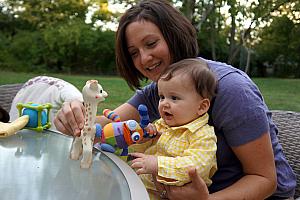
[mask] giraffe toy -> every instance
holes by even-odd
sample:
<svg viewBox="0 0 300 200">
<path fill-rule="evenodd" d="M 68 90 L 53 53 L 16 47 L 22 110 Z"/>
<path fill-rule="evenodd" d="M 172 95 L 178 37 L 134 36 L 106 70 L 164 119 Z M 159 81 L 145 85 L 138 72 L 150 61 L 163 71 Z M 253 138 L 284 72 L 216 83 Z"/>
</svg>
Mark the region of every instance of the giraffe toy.
<svg viewBox="0 0 300 200">
<path fill-rule="evenodd" d="M 75 137 L 73 141 L 72 146 L 70 153 L 70 158 L 74 160 L 78 160 L 82 153 L 82 158 L 80 166 L 82 168 L 90 168 L 92 161 L 92 152 L 94 140 L 96 129 L 95 121 L 97 110 L 98 103 L 104 101 L 108 94 L 104 91 L 100 85 L 97 80 L 88 80 L 82 90 L 83 100 L 84 100 L 85 114 L 84 119 L 85 121 L 84 126 L 79 137 Z"/>
</svg>

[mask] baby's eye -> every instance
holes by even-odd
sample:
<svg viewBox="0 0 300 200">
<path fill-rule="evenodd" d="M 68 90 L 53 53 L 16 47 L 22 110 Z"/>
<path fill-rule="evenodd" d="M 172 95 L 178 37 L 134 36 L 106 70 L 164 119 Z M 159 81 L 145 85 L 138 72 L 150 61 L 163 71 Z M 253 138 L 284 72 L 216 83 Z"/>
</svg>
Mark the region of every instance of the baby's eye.
<svg viewBox="0 0 300 200">
<path fill-rule="evenodd" d="M 159 95 L 160 100 L 162 100 L 166 98 L 162 95 Z"/>
<path fill-rule="evenodd" d="M 179 98 L 175 96 L 172 96 L 171 99 L 174 100 L 178 100 Z"/>
</svg>

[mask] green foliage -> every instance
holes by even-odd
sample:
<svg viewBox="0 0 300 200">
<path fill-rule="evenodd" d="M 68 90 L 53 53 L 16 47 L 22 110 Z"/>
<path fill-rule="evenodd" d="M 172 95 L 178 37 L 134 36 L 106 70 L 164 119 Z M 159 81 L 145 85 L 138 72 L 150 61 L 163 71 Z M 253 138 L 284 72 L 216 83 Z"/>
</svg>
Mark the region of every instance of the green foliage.
<svg viewBox="0 0 300 200">
<path fill-rule="evenodd" d="M 23 23 L 27 23 L 27 28 L 36 29 L 42 29 L 50 25 L 57 24 L 57 23 L 69 21 L 71 19 L 84 19 L 89 3 L 82 0 L 60 0 L 52 1 L 46 0 L 48 1 L 34 0 L 27 1 L 17 0 L 6 0 L 7 8 L 9 13 L 14 13 L 14 16 L 23 21 Z"/>
<path fill-rule="evenodd" d="M 206 58 L 209 59 L 221 61 L 226 62 L 228 56 L 229 46 L 227 43 L 227 39 L 225 35 L 226 34 L 212 34 L 212 31 L 208 31 L 210 30 L 208 27 L 207 31 L 201 31 L 203 32 L 198 34 L 198 42 L 200 50 L 199 52 L 201 56 Z M 215 57 L 213 57 L 212 52 L 212 48 L 215 48 Z"/>
<path fill-rule="evenodd" d="M 0 34 L 0 68 L 8 68 L 17 71 L 30 71 L 43 72 L 47 71 L 54 72 L 81 73 L 115 74 L 114 33 L 110 31 L 101 31 L 92 26 L 94 24 L 86 24 L 85 20 L 88 9 L 95 1 L 73 0 L 42 1 L 38 0 L 25 1 L 14 0 L 6 0 L 4 6 L 0 5 L 0 24 L 2 28 Z M 99 1 L 99 5 L 105 5 L 105 2 Z M 103 15 L 108 15 L 108 12 L 104 12 Z"/>
<path fill-rule="evenodd" d="M 90 26 L 79 20 L 73 20 L 68 23 L 60 23 L 46 28 L 42 30 L 31 31 L 21 30 L 10 39 L 3 34 L 1 34 L 0 55 L 0 66 L 3 68 L 11 68 L 15 71 L 35 71 L 40 72 L 49 71 L 53 72 L 82 73 L 88 73 L 95 72 L 101 74 L 111 74 L 115 73 L 114 38 L 114 33 L 110 31 L 102 32 L 94 29 Z"/>
<path fill-rule="evenodd" d="M 104 27 L 96 26 L 97 22 L 117 22 L 121 12 L 112 13 L 108 8 L 110 3 L 120 3 L 129 7 L 139 1 L 135 0 L 54 0 L 32 0 L 28 1 L 18 0 L 3 0 L 0 4 L 0 68 L 11 69 L 18 71 L 24 71 L 80 73 L 115 74 L 114 32 L 106 31 Z M 244 70 L 247 62 L 249 49 L 251 53 L 252 65 L 249 70 L 264 75 L 267 69 L 264 63 L 268 63 L 268 68 L 274 68 L 274 75 L 284 77 L 300 77 L 300 55 L 300 45 L 299 11 L 300 5 L 299 1 L 293 0 L 252 1 L 246 5 L 247 1 L 225 0 L 202 1 L 198 0 L 169 0 L 189 17 L 198 32 L 198 40 L 200 48 L 200 55 L 206 58 L 227 62 Z M 86 21 L 86 14 L 93 10 L 90 23 Z M 277 19 L 284 15 L 289 17 L 286 19 Z M 271 26 L 262 27 L 262 25 L 271 23 Z M 250 20 L 251 25 L 244 26 Z"/>
<path fill-rule="evenodd" d="M 43 65 L 41 63 L 40 57 L 42 49 L 40 47 L 42 46 L 41 41 L 41 37 L 38 33 L 34 32 L 24 31 L 19 31 L 19 33 L 14 36 L 12 40 L 2 36 L 1 40 L 6 42 L 1 42 L 0 53 L 0 64 L 1 68 L 7 68 L 12 69 L 15 71 L 34 71 L 41 72 L 45 70 Z"/>
<path fill-rule="evenodd" d="M 300 77 L 299 47 L 300 43 L 299 36 L 299 25 L 295 25 L 287 16 L 282 16 L 274 18 L 274 19 L 270 26 L 266 28 L 260 33 L 261 41 L 255 48 L 258 55 L 258 59 L 265 63 L 265 65 L 273 66 L 274 70 L 274 75 L 280 77 Z"/>
<path fill-rule="evenodd" d="M 109 31 L 103 32 L 92 29 L 91 26 L 79 21 L 74 21 L 71 23 L 65 24 L 63 23 L 56 26 L 48 28 L 43 32 L 47 50 L 46 55 L 45 62 L 52 66 L 55 71 L 60 71 L 80 73 L 95 72 L 105 74 L 114 72 L 114 33 Z"/>
</svg>

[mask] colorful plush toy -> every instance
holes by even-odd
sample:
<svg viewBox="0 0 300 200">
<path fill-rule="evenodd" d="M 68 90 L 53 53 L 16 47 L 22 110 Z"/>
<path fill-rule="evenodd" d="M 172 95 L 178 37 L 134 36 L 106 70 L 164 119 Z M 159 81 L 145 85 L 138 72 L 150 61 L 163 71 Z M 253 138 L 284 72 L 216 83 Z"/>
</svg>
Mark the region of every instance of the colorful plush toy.
<svg viewBox="0 0 300 200">
<path fill-rule="evenodd" d="M 128 156 L 128 148 L 129 146 L 138 142 L 144 138 L 150 137 L 154 137 L 154 135 L 151 135 L 145 131 L 145 127 L 149 124 L 149 120 L 148 111 L 146 106 L 141 104 L 138 108 L 141 120 L 140 124 L 134 120 L 129 120 L 121 122 L 120 117 L 115 113 L 107 109 L 104 110 L 103 113 L 107 118 L 112 120 L 113 122 L 106 125 L 102 128 L 100 124 L 96 124 L 96 137 L 101 137 L 100 142 L 93 146 L 98 149 L 109 152 L 114 153 L 120 156 Z"/>
</svg>

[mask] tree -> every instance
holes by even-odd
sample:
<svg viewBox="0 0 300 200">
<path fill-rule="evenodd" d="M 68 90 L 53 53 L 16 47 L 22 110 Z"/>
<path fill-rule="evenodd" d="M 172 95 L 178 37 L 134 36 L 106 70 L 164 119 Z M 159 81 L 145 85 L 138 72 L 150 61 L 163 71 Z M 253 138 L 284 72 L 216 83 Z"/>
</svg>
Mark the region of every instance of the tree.
<svg viewBox="0 0 300 200">
<path fill-rule="evenodd" d="M 93 26 L 93 23 L 89 24 L 85 23 L 86 15 L 90 6 L 95 5 L 93 1 L 88 2 L 75 0 L 67 0 L 45 1 L 33 0 L 24 2 L 19 0 L 7 0 L 5 4 L 1 7 L 0 23 L 5 25 L 5 31 L 1 28 L 0 41 L 0 66 L 20 71 L 35 71 L 42 72 L 46 71 L 59 72 L 87 72 L 96 72 L 104 74 L 111 73 L 115 73 L 114 56 L 114 33 L 110 31 L 103 31 Z M 105 6 L 105 2 L 98 0 L 97 5 Z M 7 19 L 8 23 L 5 23 Z"/>
<path fill-rule="evenodd" d="M 41 29 L 53 24 L 60 23 L 64 21 L 68 21 L 72 19 L 80 19 L 84 20 L 87 9 L 90 4 L 85 2 L 84 0 L 60 0 L 52 1 L 46 0 L 48 1 L 32 0 L 28 1 L 18 0 L 6 0 L 7 8 L 9 13 L 13 13 L 14 18 L 18 18 L 22 20 L 23 24 L 27 24 L 28 26 L 27 28 L 32 30 Z"/>
<path fill-rule="evenodd" d="M 252 52 L 251 47 L 262 24 L 268 23 L 272 17 L 273 13 L 279 10 L 284 6 L 292 2 L 288 0 L 252 1 L 242 3 L 242 1 L 234 0 L 207 0 L 203 1 L 195 0 L 182 0 L 182 12 L 190 19 L 192 14 L 192 21 L 201 36 L 207 36 L 205 39 L 210 41 L 210 49 L 211 53 L 210 57 L 213 59 L 218 59 L 219 57 L 216 49 L 218 46 L 217 42 L 222 38 L 226 37 L 229 51 L 226 61 L 231 64 L 238 64 L 237 58 L 240 58 L 240 62 L 242 66 L 241 58 L 243 57 L 241 53 L 245 51 L 247 55 L 246 58 L 251 59 L 250 52 Z M 230 24 L 226 23 L 227 19 L 230 19 Z M 245 27 L 245 23 L 249 21 L 249 25 Z M 229 8 L 227 13 L 225 10 L 227 6 Z M 249 59 L 244 63 L 250 63 Z M 173 1 L 177 3 L 181 1 Z M 295 3 L 295 0 L 291 1 Z"/>
<path fill-rule="evenodd" d="M 287 15 L 275 17 L 270 26 L 269 26 L 262 30 L 259 36 L 261 40 L 257 45 L 256 43 L 255 50 L 257 51 L 259 60 L 265 64 L 262 67 L 272 67 L 274 71 L 274 75 L 281 77 L 300 77 L 300 67 L 299 52 L 300 48 L 299 31 L 299 24 L 295 24 Z"/>
</svg>

